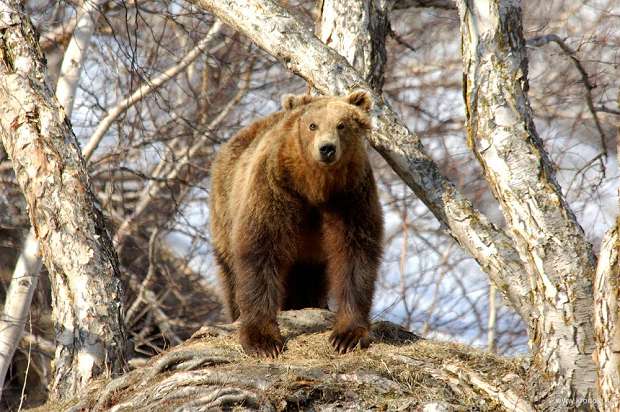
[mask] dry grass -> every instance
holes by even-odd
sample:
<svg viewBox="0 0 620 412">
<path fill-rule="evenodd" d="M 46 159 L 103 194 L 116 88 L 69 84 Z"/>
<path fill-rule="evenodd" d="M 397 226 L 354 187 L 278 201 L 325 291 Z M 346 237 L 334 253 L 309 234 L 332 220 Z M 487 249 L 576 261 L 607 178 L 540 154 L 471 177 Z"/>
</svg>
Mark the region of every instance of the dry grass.
<svg viewBox="0 0 620 412">
<path fill-rule="evenodd" d="M 415 335 L 386 322 L 375 324 L 373 332 L 374 342 L 368 350 L 339 355 L 333 351 L 328 342 L 331 314 L 321 310 L 289 311 L 281 316 L 280 323 L 287 340 L 285 353 L 277 360 L 255 359 L 244 354 L 235 336 L 236 324 L 203 328 L 191 339 L 164 354 L 152 358 L 146 365 L 112 381 L 100 381 L 93 384 L 82 399 L 61 405 L 49 403 L 36 411 L 69 410 L 76 405 L 75 410 L 132 410 L 140 411 L 173 410 L 182 407 L 192 410 L 202 407 L 280 410 L 295 410 L 305 407 L 331 407 L 348 409 L 409 410 L 434 402 L 448 404 L 455 410 L 504 410 L 497 400 L 459 378 L 459 374 L 449 371 L 446 366 L 476 373 L 489 383 L 499 388 L 510 388 L 518 394 L 524 393 L 522 359 L 506 359 L 462 345 L 418 339 Z"/>
</svg>

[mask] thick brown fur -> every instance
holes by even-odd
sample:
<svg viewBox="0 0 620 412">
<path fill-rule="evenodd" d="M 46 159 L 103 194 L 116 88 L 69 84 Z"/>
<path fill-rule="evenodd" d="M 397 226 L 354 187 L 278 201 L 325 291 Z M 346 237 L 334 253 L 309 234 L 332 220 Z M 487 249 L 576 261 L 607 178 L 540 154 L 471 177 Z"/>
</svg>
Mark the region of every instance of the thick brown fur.
<svg viewBox="0 0 620 412">
<path fill-rule="evenodd" d="M 375 182 L 363 141 L 370 128 L 370 98 L 366 92 L 355 92 L 345 97 L 285 96 L 282 101 L 284 110 L 257 121 L 243 129 L 222 147 L 213 165 L 210 213 L 212 237 L 224 292 L 224 301 L 232 320 L 241 319 L 240 339 L 245 352 L 276 357 L 284 347 L 276 319 L 279 310 L 326 306 L 330 297 L 337 305 L 336 321 L 330 340 L 335 349 L 342 353 L 368 344 L 369 316 L 382 249 L 383 219 Z M 325 142 L 332 142 L 336 148 L 333 163 L 326 164 L 318 150 Z"/>
</svg>

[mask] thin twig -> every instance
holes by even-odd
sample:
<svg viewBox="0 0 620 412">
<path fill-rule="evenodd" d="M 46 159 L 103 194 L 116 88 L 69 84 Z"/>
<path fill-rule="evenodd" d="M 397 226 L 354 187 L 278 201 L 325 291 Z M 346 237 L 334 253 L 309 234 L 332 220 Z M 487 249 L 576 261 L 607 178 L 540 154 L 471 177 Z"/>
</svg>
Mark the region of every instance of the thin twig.
<svg viewBox="0 0 620 412">
<path fill-rule="evenodd" d="M 141 85 L 137 90 L 128 97 L 122 100 L 113 108 L 108 113 L 99 123 L 97 128 L 84 148 L 83 153 L 85 159 L 89 161 L 91 157 L 113 122 L 135 104 L 157 90 L 165 83 L 174 77 L 187 67 L 206 50 L 209 48 L 209 45 L 220 31 L 223 24 L 218 20 L 213 25 L 205 37 L 184 57 L 176 64 L 170 67 L 154 79 Z"/>
<path fill-rule="evenodd" d="M 602 106 L 596 106 L 595 109 L 598 112 L 608 113 L 609 114 L 620 115 L 620 110 L 618 110 L 606 107 L 605 105 L 600 105 Z"/>
<path fill-rule="evenodd" d="M 157 181 L 163 179 L 167 182 L 179 179 L 179 176 L 190 162 L 205 147 L 205 143 L 214 138 L 209 131 L 216 128 L 228 115 L 246 94 L 249 89 L 251 82 L 252 69 L 254 65 L 252 60 L 244 77 L 244 82 L 234 97 L 222 108 L 220 112 L 208 125 L 206 129 L 193 145 L 188 149 L 183 148 L 183 153 L 176 158 L 176 162 L 172 166 L 172 170 L 168 171 L 165 165 L 169 163 L 164 159 L 156 168 L 160 177 L 156 180 L 154 179 L 145 187 L 133 213 L 120 225 L 114 237 L 114 243 L 121 254 L 124 239 L 129 235 L 135 222 L 141 214 L 145 212 L 153 201 L 159 198 L 160 193 L 168 186 L 165 182 Z"/>
<path fill-rule="evenodd" d="M 141 283 L 138 289 L 136 298 L 126 313 L 126 323 L 131 324 L 141 304 L 146 301 L 146 292 L 151 286 L 152 280 L 154 277 L 157 266 L 155 258 L 155 246 L 157 238 L 159 234 L 159 228 L 155 228 L 150 237 L 149 244 L 149 266 L 147 274 Z"/>
<path fill-rule="evenodd" d="M 25 390 L 30 368 L 31 360 L 32 348 L 32 344 L 30 341 L 28 350 L 27 363 L 24 377 L 24 381 L 22 386 L 20 398 L 20 403 L 18 408 L 18 412 L 22 410 L 23 403 L 25 396 Z M 31 312 L 29 312 L 29 326 L 30 334 L 32 334 L 32 319 Z"/>
<path fill-rule="evenodd" d="M 409 50 L 413 52 L 417 52 L 416 48 L 403 39 L 402 37 L 392 30 L 390 30 L 389 33 L 390 37 L 391 37 L 399 44 L 403 46 Z"/>
<path fill-rule="evenodd" d="M 601 158 L 601 165 L 603 176 L 604 178 L 605 174 L 604 159 L 607 159 L 608 151 L 605 134 L 593 102 L 593 97 L 591 91 L 596 87 L 590 82 L 588 74 L 581 62 L 577 57 L 576 52 L 563 40 L 558 36 L 554 34 L 547 34 L 549 35 L 540 36 L 532 38 L 527 41 L 527 46 L 539 47 L 548 43 L 553 42 L 557 44 L 566 56 L 570 57 L 581 76 L 586 94 L 586 102 L 589 110 L 592 116 L 597 130 L 600 136 L 603 156 Z"/>
</svg>

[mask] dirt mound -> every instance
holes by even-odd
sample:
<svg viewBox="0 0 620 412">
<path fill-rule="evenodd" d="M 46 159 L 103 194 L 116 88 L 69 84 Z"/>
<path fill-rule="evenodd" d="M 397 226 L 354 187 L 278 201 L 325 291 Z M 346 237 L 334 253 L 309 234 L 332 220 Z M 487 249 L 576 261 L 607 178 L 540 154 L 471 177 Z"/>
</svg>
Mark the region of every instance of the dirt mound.
<svg viewBox="0 0 620 412">
<path fill-rule="evenodd" d="M 411 410 L 439 411 L 502 410 L 532 410 L 524 400 L 524 359 L 507 359 L 461 345 L 424 340 L 390 322 L 378 322 L 373 325 L 373 343 L 368 350 L 338 356 L 329 345 L 328 336 L 333 314 L 325 310 L 284 311 L 278 318 L 287 344 L 284 352 L 278 360 L 255 359 L 244 355 L 236 337 L 237 323 L 202 328 L 187 341 L 165 353 L 152 358 L 144 365 L 116 379 L 96 382 L 87 389 L 81 399 L 62 405 L 46 404 L 41 410 L 179 411 L 216 410 L 225 409 L 279 411 L 304 409 L 317 410 Z"/>
</svg>

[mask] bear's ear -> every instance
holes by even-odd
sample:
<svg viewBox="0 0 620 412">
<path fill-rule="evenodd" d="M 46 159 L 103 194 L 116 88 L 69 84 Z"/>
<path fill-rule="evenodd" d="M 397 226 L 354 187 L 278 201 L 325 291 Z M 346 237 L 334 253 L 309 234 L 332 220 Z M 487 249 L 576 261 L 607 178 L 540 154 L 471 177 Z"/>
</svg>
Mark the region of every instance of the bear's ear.
<svg viewBox="0 0 620 412">
<path fill-rule="evenodd" d="M 282 97 L 281 102 L 283 110 L 291 110 L 306 104 L 314 100 L 314 96 L 305 95 L 301 95 L 297 96 L 295 95 L 287 94 Z"/>
<path fill-rule="evenodd" d="M 348 103 L 358 107 L 363 111 L 367 113 L 369 112 L 372 106 L 372 100 L 369 93 L 364 90 L 358 90 L 349 94 L 345 99 Z"/>
</svg>

